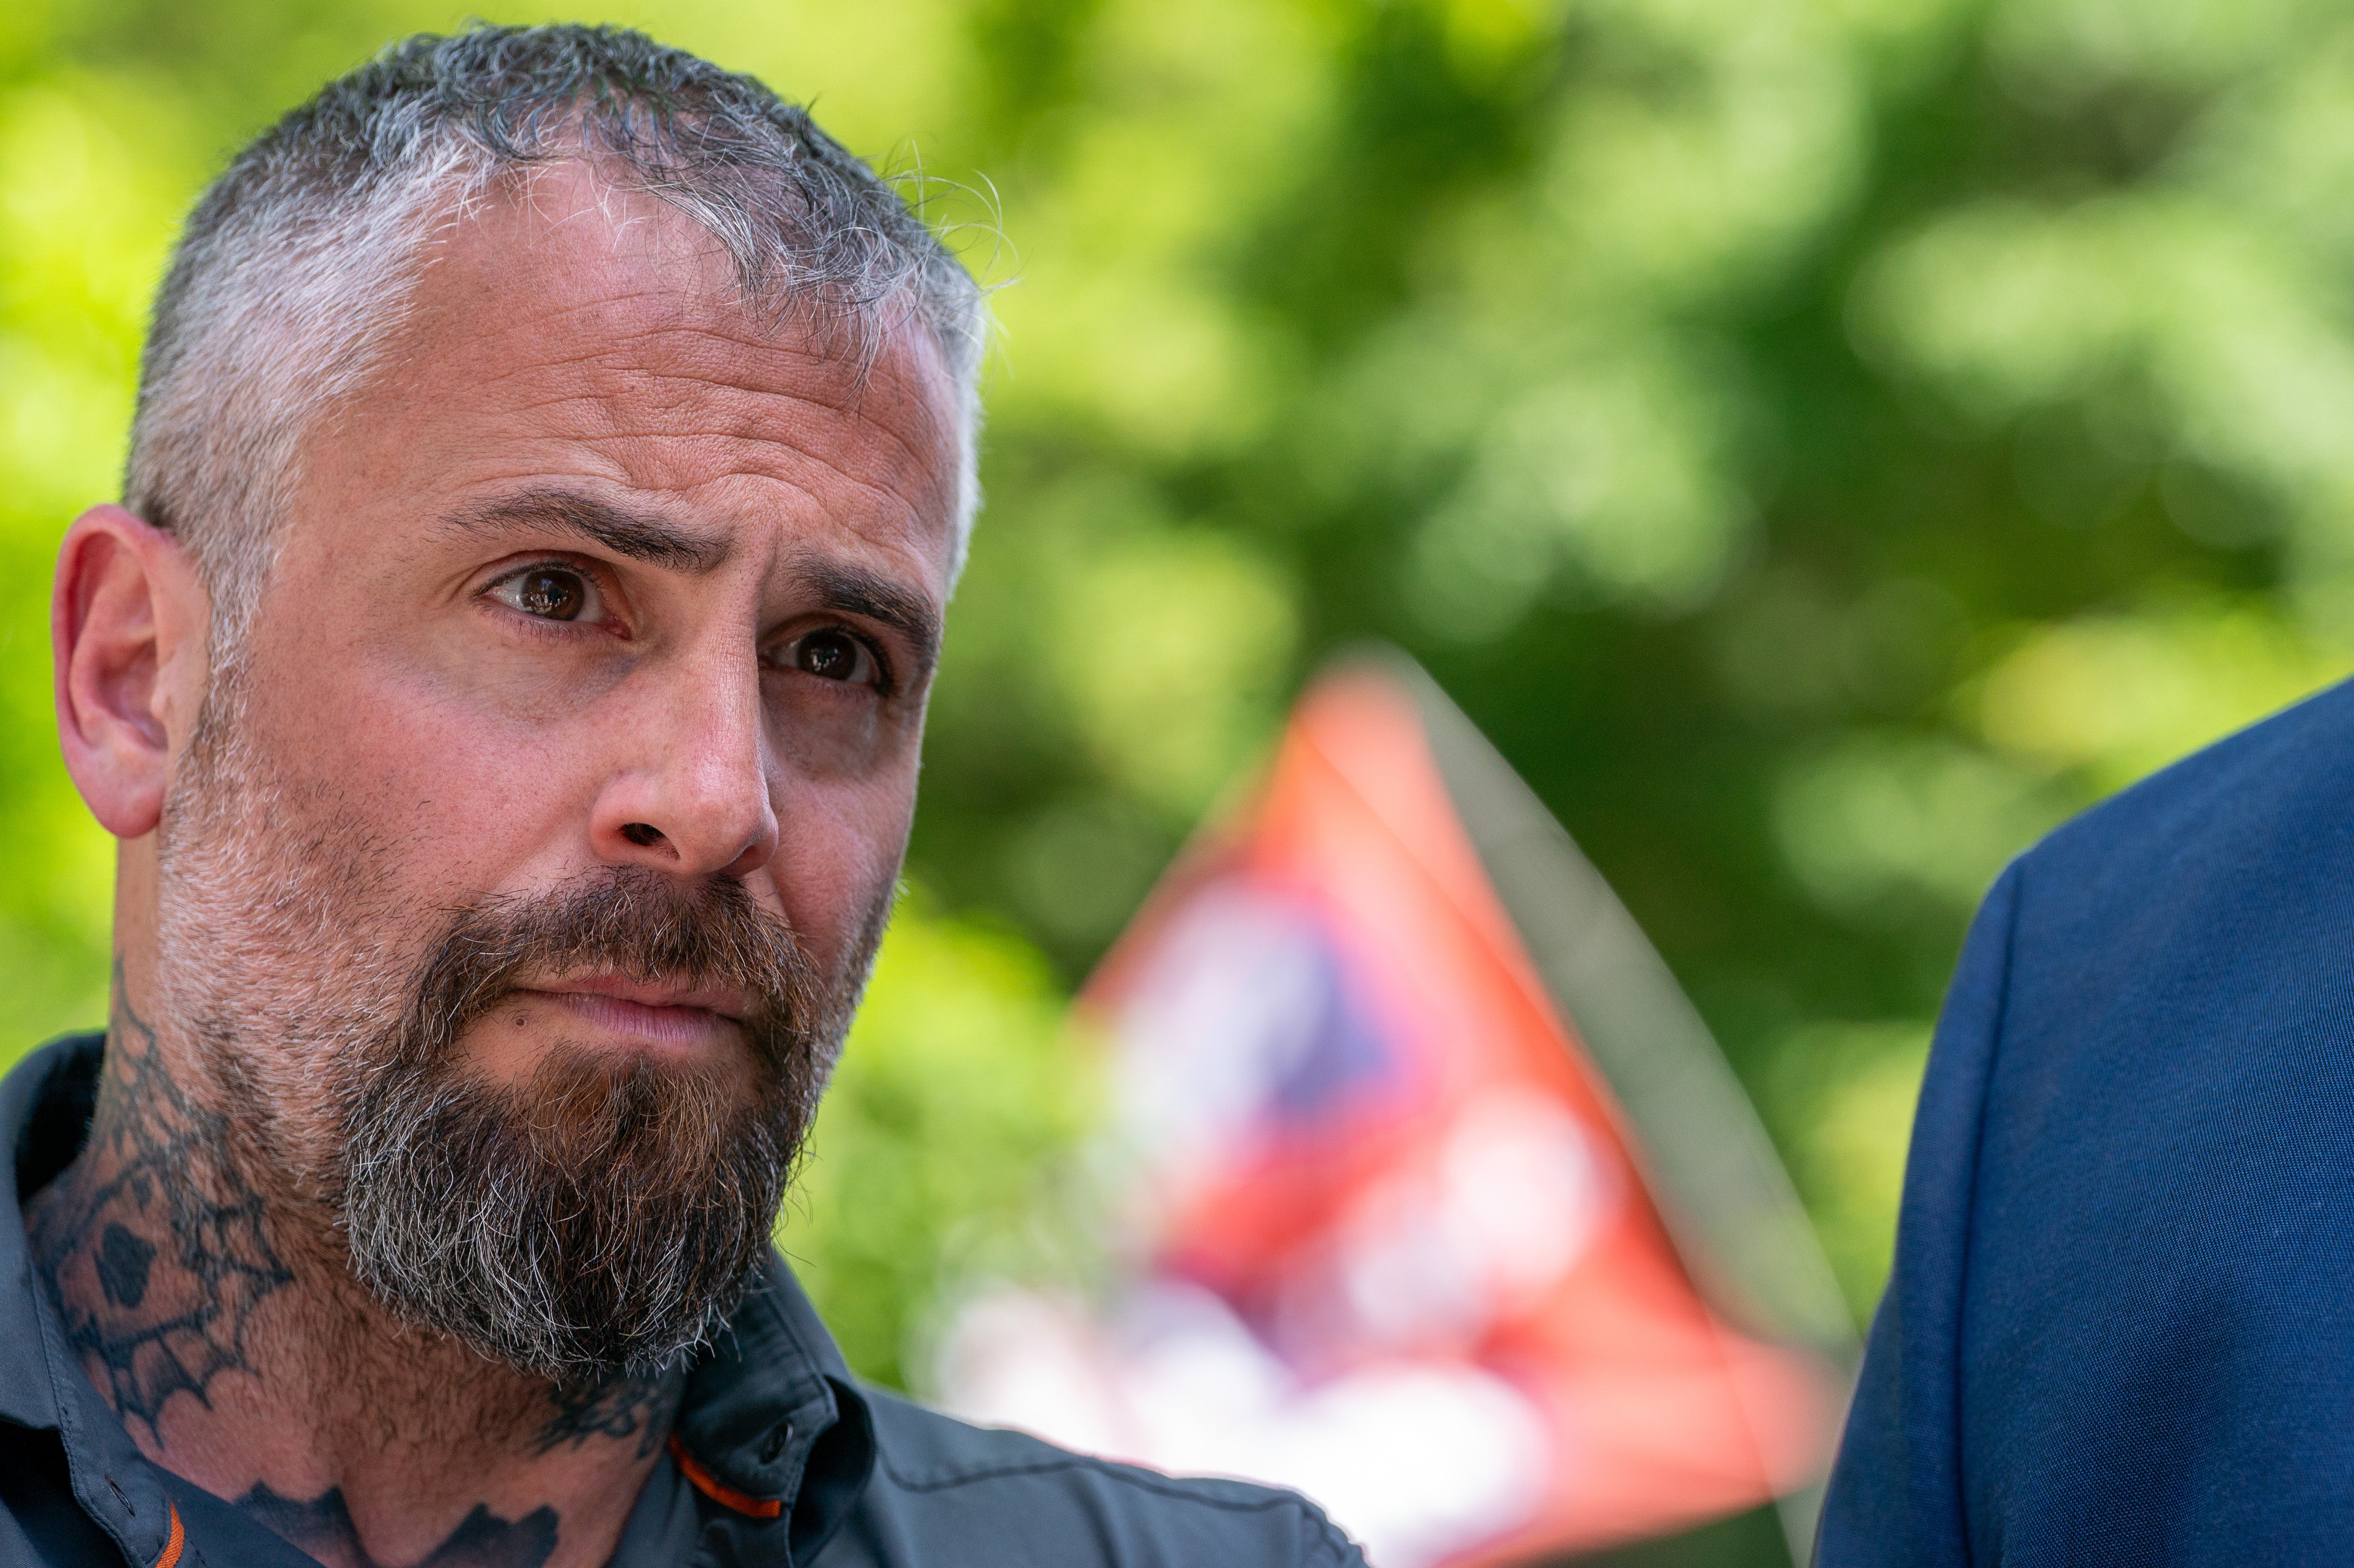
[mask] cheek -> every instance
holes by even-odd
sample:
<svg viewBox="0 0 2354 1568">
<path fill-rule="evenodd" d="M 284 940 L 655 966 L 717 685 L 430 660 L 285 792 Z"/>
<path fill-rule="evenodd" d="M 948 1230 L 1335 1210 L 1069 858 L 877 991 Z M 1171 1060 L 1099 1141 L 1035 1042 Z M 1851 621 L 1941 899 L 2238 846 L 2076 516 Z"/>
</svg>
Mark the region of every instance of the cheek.
<svg viewBox="0 0 2354 1568">
<path fill-rule="evenodd" d="M 875 908 L 891 899 L 900 870 L 915 803 L 915 771 L 911 765 L 898 775 L 856 782 L 795 780 L 789 784 L 779 811 L 779 844 L 772 873 L 786 916 L 822 964 L 833 969 L 848 959 Z"/>
<path fill-rule="evenodd" d="M 548 842 L 547 825 L 563 812 L 565 782 L 540 733 L 446 700 L 428 684 L 391 678 L 380 666 L 347 660 L 336 667 L 321 663 L 274 683 L 268 743 L 295 790 L 288 807 L 298 817 L 331 817 L 336 834 L 387 849 L 388 870 L 409 897 L 429 902 L 507 884 L 515 862 Z"/>
</svg>

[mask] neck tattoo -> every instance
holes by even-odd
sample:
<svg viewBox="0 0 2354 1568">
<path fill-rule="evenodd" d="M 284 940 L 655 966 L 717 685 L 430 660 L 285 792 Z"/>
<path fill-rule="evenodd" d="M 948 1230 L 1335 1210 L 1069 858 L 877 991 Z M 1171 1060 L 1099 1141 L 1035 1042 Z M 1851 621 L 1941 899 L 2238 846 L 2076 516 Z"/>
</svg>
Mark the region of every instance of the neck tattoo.
<svg viewBox="0 0 2354 1568">
<path fill-rule="evenodd" d="M 233 1158 L 228 1118 L 191 1097 L 173 1074 L 155 1029 L 134 1010 L 117 959 L 104 1065 L 88 1139 L 75 1162 L 27 1205 L 33 1250 L 76 1356 L 125 1425 L 154 1454 L 165 1449 L 161 1425 L 177 1395 L 212 1411 L 221 1381 L 235 1374 L 261 1379 L 256 1320 L 261 1307 L 297 1280 L 271 1234 L 270 1204 Z M 639 1464 L 652 1457 L 668 1436 L 685 1386 L 684 1366 L 656 1374 L 620 1372 L 588 1383 L 547 1387 L 542 1419 L 519 1432 L 518 1457 L 536 1458 L 605 1440 Z M 308 1498 L 287 1497 L 260 1480 L 233 1500 L 249 1516 L 328 1564 L 377 1568 L 355 1528 L 341 1485 Z M 537 1568 L 556 1551 L 559 1511 L 543 1504 L 510 1520 L 478 1502 L 421 1563 L 439 1568 Z"/>
<path fill-rule="evenodd" d="M 133 1010 L 117 959 L 106 1064 L 88 1143 L 77 1166 L 81 1178 L 58 1181 L 37 1207 L 32 1239 L 76 1353 L 127 1425 L 143 1426 L 160 1447 L 158 1423 L 174 1394 L 186 1394 L 208 1408 L 214 1383 L 231 1372 L 255 1373 L 247 1338 L 259 1305 L 295 1279 L 273 1245 L 264 1222 L 264 1202 L 229 1159 L 226 1118 L 189 1098 L 172 1076 L 154 1029 Z M 87 1266 L 97 1291 L 70 1289 L 72 1273 Z"/>
</svg>

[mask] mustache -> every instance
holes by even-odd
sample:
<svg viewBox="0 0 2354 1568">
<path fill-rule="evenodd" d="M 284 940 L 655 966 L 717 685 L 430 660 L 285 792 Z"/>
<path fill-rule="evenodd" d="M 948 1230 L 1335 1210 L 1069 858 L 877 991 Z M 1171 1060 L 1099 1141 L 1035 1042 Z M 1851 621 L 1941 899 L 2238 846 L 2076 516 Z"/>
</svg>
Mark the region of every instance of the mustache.
<svg viewBox="0 0 2354 1568">
<path fill-rule="evenodd" d="M 521 980 L 588 971 L 616 973 L 642 984 L 718 985 L 740 991 L 749 1003 L 739 1022 L 760 1066 L 779 1071 L 824 1027 L 827 989 L 789 921 L 763 906 L 737 880 L 714 878 L 687 886 L 646 867 L 612 867 L 554 894 L 498 895 L 457 909 L 418 974 L 406 1015 L 394 1035 L 406 1065 L 446 1059 L 461 1032 L 518 990 Z"/>
</svg>

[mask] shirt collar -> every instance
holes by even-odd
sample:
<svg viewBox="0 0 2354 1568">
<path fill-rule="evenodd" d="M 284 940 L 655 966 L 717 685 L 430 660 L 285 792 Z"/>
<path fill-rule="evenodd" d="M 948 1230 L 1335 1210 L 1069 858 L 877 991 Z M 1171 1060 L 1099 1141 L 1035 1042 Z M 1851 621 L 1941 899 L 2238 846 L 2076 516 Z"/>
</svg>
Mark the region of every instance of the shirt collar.
<svg viewBox="0 0 2354 1568">
<path fill-rule="evenodd" d="M 737 1519 L 744 1529 L 787 1528 L 792 1561 L 808 1561 L 843 1521 L 872 1474 L 875 1451 L 870 1415 L 838 1348 L 784 1262 L 772 1253 L 729 1327 L 692 1369 L 676 1421 L 673 1454 L 711 1511 Z M 102 1055 L 102 1034 L 69 1036 L 42 1047 L 0 1079 L 0 1149 L 12 1152 L 14 1180 L 0 1184 L 0 1420 L 28 1427 L 60 1430 L 83 1506 L 111 1527 L 96 1482 L 121 1470 L 147 1467 L 86 1376 L 66 1355 L 43 1285 L 32 1265 L 21 1203 L 70 1163 L 87 1136 Z"/>
<path fill-rule="evenodd" d="M 790 1560 L 808 1562 L 843 1522 L 871 1476 L 876 1451 L 869 1413 L 834 1342 L 782 1260 L 772 1254 L 758 1281 L 717 1345 L 705 1353 L 690 1376 L 676 1422 L 673 1452 L 700 1491 L 742 1513 L 744 1499 L 764 1508 L 771 1503 L 789 1522 Z"/>
<path fill-rule="evenodd" d="M 0 1149 L 9 1152 L 12 1181 L 0 1181 L 0 1418 L 34 1429 L 58 1432 L 75 1499 L 136 1564 L 177 1561 L 170 1543 L 179 1536 L 178 1517 L 164 1495 L 159 1475 L 144 1459 L 73 1358 L 56 1311 L 35 1267 L 22 1214 L 22 1198 L 44 1186 L 74 1158 L 88 1132 L 102 1054 L 102 1035 L 63 1037 L 36 1052 L 0 1080 Z"/>
<path fill-rule="evenodd" d="M 42 1353 L 45 1288 L 33 1266 L 21 1200 L 43 1187 L 73 1159 L 86 1135 L 94 1101 L 102 1035 L 68 1036 L 39 1049 L 0 1079 L 0 1150 L 7 1151 L 14 1181 L 0 1182 L 0 1344 L 14 1349 L 0 1357 L 0 1419 L 37 1429 L 58 1426 L 58 1390 Z"/>
</svg>

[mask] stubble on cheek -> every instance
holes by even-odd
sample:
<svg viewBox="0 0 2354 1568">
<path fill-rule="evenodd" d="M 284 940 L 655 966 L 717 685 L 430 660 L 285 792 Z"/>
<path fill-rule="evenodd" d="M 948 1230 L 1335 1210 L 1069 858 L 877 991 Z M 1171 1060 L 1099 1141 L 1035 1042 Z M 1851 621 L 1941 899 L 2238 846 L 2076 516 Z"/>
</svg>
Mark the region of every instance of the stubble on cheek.
<svg viewBox="0 0 2354 1568">
<path fill-rule="evenodd" d="M 257 733 L 268 721 L 244 696 L 250 672 L 232 666 L 209 694 L 165 806 L 158 837 L 157 1012 L 184 1033 L 207 1084 L 235 1114 L 237 1139 L 257 1156 L 257 1175 L 306 1203 L 328 1200 L 339 1139 L 335 1065 L 353 1044 L 398 1013 L 417 953 L 430 935 L 419 897 L 402 886 L 398 869 L 419 853 L 413 836 L 376 826 L 391 814 L 383 800 L 318 770 L 332 764 L 327 747 L 305 749 Z M 305 757 L 300 771 L 280 763 L 289 754 Z"/>
</svg>

